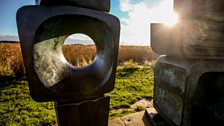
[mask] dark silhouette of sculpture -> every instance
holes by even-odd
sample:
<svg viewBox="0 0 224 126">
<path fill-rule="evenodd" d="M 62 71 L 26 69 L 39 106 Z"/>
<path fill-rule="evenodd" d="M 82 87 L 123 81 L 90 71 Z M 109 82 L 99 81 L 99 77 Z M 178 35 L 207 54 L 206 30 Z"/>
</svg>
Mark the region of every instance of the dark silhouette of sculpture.
<svg viewBox="0 0 224 126">
<path fill-rule="evenodd" d="M 26 6 L 19 9 L 17 13 L 17 22 L 23 57 L 29 84 L 30 92 L 33 99 L 40 102 L 55 101 L 59 125 L 66 126 L 70 126 L 74 125 L 79 126 L 106 126 L 108 122 L 109 104 L 109 97 L 104 94 L 113 90 L 114 86 L 118 52 L 120 28 L 119 20 L 115 17 L 103 11 L 109 11 L 110 1 L 108 0 L 65 0 L 63 1 L 59 0 L 55 1 L 45 0 L 35 2 L 41 5 L 31 6 Z M 91 65 L 81 68 L 77 68 L 67 62 L 64 57 L 62 49 L 65 39 L 70 35 L 75 33 L 82 33 L 87 35 L 93 39 L 97 49 L 96 57 Z"/>
</svg>

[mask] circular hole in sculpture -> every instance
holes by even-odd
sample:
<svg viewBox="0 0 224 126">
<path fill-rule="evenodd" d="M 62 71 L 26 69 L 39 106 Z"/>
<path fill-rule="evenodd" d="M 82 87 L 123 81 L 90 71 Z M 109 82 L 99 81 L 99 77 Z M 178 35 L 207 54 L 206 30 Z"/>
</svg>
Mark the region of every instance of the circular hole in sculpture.
<svg viewBox="0 0 224 126">
<path fill-rule="evenodd" d="M 79 68 L 84 67 L 90 65 L 93 61 L 96 55 L 96 47 L 94 41 L 88 36 L 84 34 L 76 33 L 78 34 L 73 34 L 71 35 L 65 40 L 63 48 L 63 53 L 67 62 L 68 62 L 74 66 Z"/>
</svg>

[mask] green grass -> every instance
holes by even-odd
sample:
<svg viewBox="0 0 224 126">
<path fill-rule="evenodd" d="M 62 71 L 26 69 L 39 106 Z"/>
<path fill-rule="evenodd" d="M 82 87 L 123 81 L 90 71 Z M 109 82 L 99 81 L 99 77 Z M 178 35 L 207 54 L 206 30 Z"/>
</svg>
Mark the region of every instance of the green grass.
<svg viewBox="0 0 224 126">
<path fill-rule="evenodd" d="M 110 108 L 111 110 L 118 109 L 123 109 L 122 111 L 117 113 L 112 111 L 110 113 L 110 117 L 114 118 L 115 117 L 121 116 L 138 111 L 139 111 L 139 108 L 135 110 L 130 110 L 130 105 L 144 98 L 149 100 L 152 99 L 153 93 L 153 84 L 154 80 L 153 75 L 153 70 L 151 66 L 146 66 L 132 65 L 128 64 L 130 65 L 124 65 L 118 68 L 117 70 L 116 81 L 115 89 L 109 94 L 111 97 L 111 101 Z"/>
<path fill-rule="evenodd" d="M 39 103 L 32 100 L 29 94 L 29 90 L 26 78 L 24 77 L 15 77 L 5 76 L 0 78 L 0 125 L 13 126 L 13 125 L 17 126 L 22 125 L 52 125 L 56 124 L 56 117 L 53 102 Z M 143 66 L 137 65 L 133 62 L 129 62 L 117 68 L 117 74 L 115 88 L 112 92 L 107 95 L 111 95 L 110 112 L 110 117 L 112 118 L 125 115 L 134 112 L 139 111 L 144 109 L 142 108 L 138 108 L 135 110 L 130 110 L 130 105 L 144 98 L 148 99 L 152 99 L 153 87 L 153 71 L 151 66 Z M 122 110 L 118 112 L 114 112 L 118 109 Z"/>
<path fill-rule="evenodd" d="M 52 102 L 40 103 L 38 103 L 32 100 L 29 94 L 29 91 L 27 81 L 25 77 L 12 77 L 6 76 L 0 78 L 0 125 L 2 126 L 6 126 L 33 125 L 46 125 L 55 124 L 56 122 L 56 117 L 54 109 L 54 106 Z"/>
</svg>

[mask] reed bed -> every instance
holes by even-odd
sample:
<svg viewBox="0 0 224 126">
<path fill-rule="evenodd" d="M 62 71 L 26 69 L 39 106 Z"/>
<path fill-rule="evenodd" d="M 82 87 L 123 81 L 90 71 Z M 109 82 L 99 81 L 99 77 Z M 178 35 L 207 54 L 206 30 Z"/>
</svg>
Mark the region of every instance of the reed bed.
<svg viewBox="0 0 224 126">
<path fill-rule="evenodd" d="M 23 63 L 20 45 L 18 42 L 0 42 L 0 76 L 3 75 L 17 75 L 15 76 L 24 75 L 25 71 Z M 65 45 L 63 48 L 63 52 L 65 57 L 67 61 L 75 66 L 80 67 L 85 66 L 91 63 L 94 59 L 96 54 L 96 50 L 95 46 L 91 45 Z M 158 57 L 158 55 L 153 52 L 149 46 L 120 46 L 119 49 L 118 63 L 121 64 L 126 61 L 133 60 L 133 61 L 139 63 L 137 64 L 142 64 L 150 62 Z"/>
<path fill-rule="evenodd" d="M 7 42 L 9 43 L 0 43 L 0 75 L 12 75 L 10 74 L 19 75 L 24 75 L 25 71 L 23 64 L 22 56 L 21 51 L 20 44 L 18 43 L 11 43 Z"/>
</svg>

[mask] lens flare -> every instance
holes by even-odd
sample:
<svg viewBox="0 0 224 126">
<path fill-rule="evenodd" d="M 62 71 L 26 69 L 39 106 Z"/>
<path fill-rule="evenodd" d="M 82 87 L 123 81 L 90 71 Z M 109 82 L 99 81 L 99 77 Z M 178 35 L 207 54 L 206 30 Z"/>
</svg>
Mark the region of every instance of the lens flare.
<svg viewBox="0 0 224 126">
<path fill-rule="evenodd" d="M 178 15 L 174 12 L 172 13 L 170 13 L 164 21 L 164 24 L 170 27 L 174 26 L 177 22 L 178 24 L 179 18 L 178 20 Z"/>
</svg>

